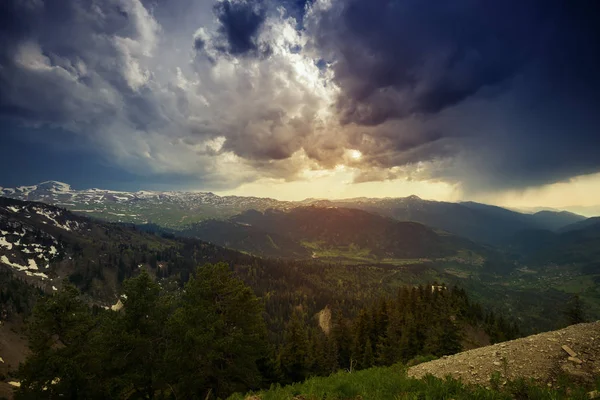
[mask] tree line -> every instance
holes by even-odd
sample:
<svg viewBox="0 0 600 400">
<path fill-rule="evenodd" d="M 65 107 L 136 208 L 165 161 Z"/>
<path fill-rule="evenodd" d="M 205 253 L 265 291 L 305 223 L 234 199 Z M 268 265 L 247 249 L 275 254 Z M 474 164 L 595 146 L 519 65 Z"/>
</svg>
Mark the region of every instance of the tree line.
<svg viewBox="0 0 600 400">
<path fill-rule="evenodd" d="M 406 363 L 419 356 L 439 357 L 461 351 L 465 340 L 464 327 L 469 327 L 486 332 L 492 342 L 514 339 L 519 335 L 517 326 L 501 317 L 497 317 L 492 313 L 484 313 L 479 304 L 470 302 L 465 291 L 456 287 L 449 289 L 442 285 L 421 286 L 399 288 L 394 296 L 382 296 L 363 307 L 351 318 L 346 318 L 341 310 L 334 310 L 330 325 L 325 327 L 310 323 L 310 318 L 300 306 L 296 307 L 284 331 L 282 343 L 278 346 L 276 362 L 283 381 L 289 383 L 317 375 L 328 375 L 342 368 L 349 371 L 379 366 L 387 366 L 400 362 Z"/>
<path fill-rule="evenodd" d="M 358 308 L 356 312 L 331 304 L 332 317 L 321 324 L 301 297 L 288 304 L 289 316 L 278 333 L 268 326 L 271 319 L 265 309 L 266 296 L 259 297 L 224 262 L 197 267 L 183 286 L 169 284 L 168 279 L 156 279 L 144 270 L 123 282 L 121 300 L 124 308 L 118 312 L 89 306 L 75 287 L 69 284 L 55 294 L 42 297 L 33 310 L 28 327 L 31 354 L 17 373 L 22 385 L 16 393 L 16 399 L 65 398 L 190 399 L 224 398 L 232 393 L 303 380 L 309 376 L 326 375 L 339 369 L 358 369 L 407 361 L 419 355 L 439 356 L 460 351 L 463 325 L 476 324 L 506 339 L 517 334 L 513 326 L 490 314 L 484 315 L 479 306 L 470 302 L 464 291 L 456 288 L 433 290 L 428 286 L 399 289 L 394 296 L 380 296 Z"/>
</svg>

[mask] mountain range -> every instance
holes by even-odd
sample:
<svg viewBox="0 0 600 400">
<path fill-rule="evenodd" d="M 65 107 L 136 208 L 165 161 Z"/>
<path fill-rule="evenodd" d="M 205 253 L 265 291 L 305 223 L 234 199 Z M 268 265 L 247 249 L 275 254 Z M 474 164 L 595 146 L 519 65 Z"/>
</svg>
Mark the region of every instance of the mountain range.
<svg viewBox="0 0 600 400">
<path fill-rule="evenodd" d="M 574 293 L 581 294 L 592 315 L 600 317 L 600 268 L 600 224 L 561 233 L 543 229 L 520 230 L 497 247 L 415 222 L 401 221 L 373 212 L 323 204 L 299 205 L 285 209 L 248 210 L 227 218 L 203 220 L 176 230 L 148 224 L 136 225 L 104 221 L 44 203 L 0 198 L 0 271 L 10 271 L 18 279 L 49 293 L 61 287 L 65 279 L 75 284 L 96 304 L 109 308 L 116 300 L 115 295 L 122 280 L 135 274 L 141 268 L 149 270 L 157 277 L 186 279 L 195 266 L 207 262 L 226 261 L 237 271 L 243 271 L 249 283 L 270 289 L 275 285 L 284 285 L 278 290 L 306 290 L 306 282 L 311 282 L 316 294 L 350 290 L 387 291 L 401 285 L 412 285 L 435 281 L 461 285 L 486 306 L 512 314 L 526 324 L 526 330 L 556 327 L 553 312 Z M 456 208 L 473 210 L 473 215 L 514 216 L 509 210 L 477 204 L 459 204 Z M 430 202 L 412 198 L 408 202 L 431 206 Z M 255 281 L 258 270 L 262 276 L 260 282 Z M 280 274 L 293 274 L 283 279 Z M 450 207 L 449 202 L 437 205 Z"/>
<path fill-rule="evenodd" d="M 558 211 L 541 211 L 534 214 L 526 214 L 494 206 L 471 202 L 455 203 L 424 200 L 416 196 L 401 198 L 361 198 L 333 200 L 308 199 L 301 201 L 281 201 L 269 198 L 230 196 L 221 196 L 208 192 L 157 192 L 149 191 L 127 192 L 98 189 L 74 190 L 67 183 L 48 181 L 37 185 L 12 188 L 0 188 L 0 196 L 27 201 L 38 201 L 67 208 L 76 213 L 109 221 L 139 224 L 154 224 L 177 231 L 188 230 L 193 224 L 210 219 L 224 220 L 249 210 L 264 212 L 269 209 L 284 210 L 307 206 L 352 208 L 374 213 L 400 221 L 416 222 L 479 242 L 496 245 L 502 244 L 518 232 L 525 230 L 545 230 L 558 231 L 576 223 L 582 223 L 587 219 L 581 215 Z"/>
<path fill-rule="evenodd" d="M 74 190 L 67 184 L 51 181 L 37 185 L 0 189 L 0 265 L 49 293 L 66 278 L 104 305 L 109 305 L 121 280 L 134 273 L 139 266 L 151 266 L 157 275 L 186 276 L 198 262 L 244 259 L 244 265 L 255 262 L 252 257 L 267 257 L 329 265 L 332 276 L 345 275 L 344 270 L 331 269 L 331 263 L 356 266 L 362 278 L 374 272 L 372 283 L 409 284 L 438 280 L 463 284 L 482 302 L 494 300 L 492 305 L 517 310 L 539 309 L 541 301 L 549 311 L 575 292 L 590 304 L 592 314 L 600 316 L 600 252 L 600 225 L 598 220 L 560 211 L 544 211 L 528 214 L 473 202 L 453 203 L 424 200 L 414 196 L 404 198 L 321 200 L 317 199 L 289 202 L 254 197 L 220 196 L 210 193 L 180 192 L 120 192 L 98 189 Z M 534 313 L 526 313 L 528 318 L 539 318 Z M 551 320 L 545 320 L 546 326 L 551 327 Z"/>
</svg>

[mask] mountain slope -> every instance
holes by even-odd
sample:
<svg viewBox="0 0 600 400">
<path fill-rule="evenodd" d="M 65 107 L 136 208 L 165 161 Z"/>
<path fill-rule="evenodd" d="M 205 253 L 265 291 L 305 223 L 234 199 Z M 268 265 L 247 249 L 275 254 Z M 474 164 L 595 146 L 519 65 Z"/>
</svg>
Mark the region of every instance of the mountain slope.
<svg viewBox="0 0 600 400">
<path fill-rule="evenodd" d="M 562 233 L 558 233 L 542 230 L 521 231 L 512 238 L 510 242 L 509 249 L 515 252 L 523 257 L 522 262 L 534 265 L 555 264 L 559 265 L 596 264 L 600 264 L 600 224 L 592 224 L 590 225 L 581 225 L 580 229 L 566 231 Z M 598 271 L 600 274 L 600 267 Z"/>
<path fill-rule="evenodd" d="M 565 226 L 560 229 L 560 232 L 566 232 L 578 230 L 586 228 L 595 225 L 600 225 L 600 217 L 592 217 L 587 219 Z"/>
<path fill-rule="evenodd" d="M 210 218 L 225 218 L 249 209 L 263 210 L 269 208 L 284 208 L 290 203 L 267 198 L 231 196 L 219 196 L 209 192 L 168 192 L 146 191 L 128 192 L 99 189 L 75 190 L 65 183 L 53 181 L 48 181 L 37 185 L 12 188 L 0 188 L 0 196 L 27 201 L 37 201 L 66 208 L 79 213 L 115 222 L 127 222 L 139 224 L 153 222 L 165 227 L 176 227 Z"/>
<path fill-rule="evenodd" d="M 233 196 L 220 196 L 206 192 L 154 192 L 150 191 L 124 192 L 100 189 L 74 190 L 66 183 L 49 181 L 37 185 L 12 188 L 0 188 L 0 196 L 32 201 L 39 201 L 67 208 L 78 213 L 116 222 L 128 222 L 138 224 L 154 223 L 163 227 L 181 230 L 194 223 L 209 219 L 225 219 L 252 209 L 260 211 L 271 209 L 288 210 L 292 208 L 308 206 L 355 208 L 403 221 L 417 222 L 483 243 L 499 244 L 520 230 L 541 229 L 557 230 L 584 218 L 575 214 L 549 211 L 530 215 L 473 202 L 454 203 L 423 200 L 415 196 L 400 198 L 361 198 L 334 200 L 307 199 L 299 202 L 289 202 L 266 198 Z"/>
<path fill-rule="evenodd" d="M 75 284 L 93 299 L 96 304 L 109 305 L 114 302 L 116 292 L 122 280 L 133 275 L 141 268 L 146 268 L 158 276 L 174 276 L 185 277 L 200 263 L 239 260 L 244 255 L 203 242 L 163 237 L 124 225 L 99 221 L 78 215 L 64 209 L 40 203 L 0 198 L 0 269 L 10 270 L 19 278 L 49 293 L 60 288 L 65 278 Z"/>
<path fill-rule="evenodd" d="M 477 242 L 497 245 L 521 230 L 542 229 L 561 227 L 560 220 L 567 224 L 576 221 L 580 216 L 569 218 L 564 216 L 553 219 L 555 214 L 563 214 L 551 212 L 538 215 L 524 214 L 499 207 L 472 202 L 454 203 L 433 201 L 420 199 L 416 195 L 402 198 L 369 199 L 365 198 L 342 200 L 321 200 L 312 203 L 323 207 L 331 206 L 354 208 L 390 217 L 400 221 L 409 221 L 418 222 L 431 227 L 444 230 L 459 236 L 465 237 Z"/>
<path fill-rule="evenodd" d="M 547 211 L 541 211 L 536 213 L 531 216 L 533 220 L 535 220 L 541 228 L 553 231 L 557 231 L 571 225 L 587 220 L 587 218 L 583 216 L 569 212 L 565 211 L 558 212 L 545 210 Z"/>
<path fill-rule="evenodd" d="M 484 252 L 483 248 L 467 240 L 442 232 L 437 232 L 421 224 L 413 222 L 402 222 L 360 210 L 343 208 L 309 206 L 311 207 L 298 207 L 285 211 L 268 209 L 264 213 L 252 210 L 233 217 L 226 221 L 206 221 L 192 226 L 181 233 L 185 235 L 197 237 L 221 245 L 262 255 L 276 255 L 294 258 L 311 256 L 315 258 L 359 259 L 368 260 L 435 258 L 457 255 L 460 251 L 474 250 Z"/>
</svg>

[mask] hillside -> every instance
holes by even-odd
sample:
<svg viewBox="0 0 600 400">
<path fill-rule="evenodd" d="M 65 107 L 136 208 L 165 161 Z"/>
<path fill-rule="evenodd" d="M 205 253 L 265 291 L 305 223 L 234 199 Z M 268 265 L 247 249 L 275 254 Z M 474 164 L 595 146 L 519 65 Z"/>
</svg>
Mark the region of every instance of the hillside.
<svg viewBox="0 0 600 400">
<path fill-rule="evenodd" d="M 411 196 L 404 198 L 369 199 L 367 198 L 340 200 L 324 200 L 312 203 L 323 207 L 330 206 L 356 208 L 390 217 L 400 221 L 412 221 L 447 231 L 456 235 L 465 237 L 480 243 L 497 244 L 501 243 L 507 238 L 519 231 L 529 229 L 557 229 L 567 224 L 574 223 L 586 218 L 572 213 L 550 212 L 539 214 L 525 214 L 494 206 L 471 202 L 455 203 L 425 200 L 415 196 Z"/>
<path fill-rule="evenodd" d="M 443 232 L 435 231 L 421 224 L 412 222 L 402 222 L 360 210 L 334 207 L 321 207 L 311 206 L 293 208 L 287 211 L 269 209 L 263 212 L 253 210 L 244 212 L 225 221 L 212 220 L 193 225 L 179 233 L 187 236 L 191 236 L 235 249 L 265 256 L 280 256 L 294 258 L 304 258 L 342 260 L 365 262 L 389 262 L 405 260 L 434 259 L 455 256 L 468 253 L 486 254 L 488 250 L 465 239 Z"/>
<path fill-rule="evenodd" d="M 160 236 L 164 229 L 154 226 L 143 226 L 151 232 L 129 226 L 90 219 L 54 206 L 0 198 L 0 257 L 5 257 L 8 263 L 0 262 L 1 268 L 49 293 L 60 288 L 64 279 L 75 284 L 99 306 L 113 305 L 120 282 L 145 268 L 154 275 L 185 281 L 195 266 L 207 262 L 225 261 L 238 271 L 241 277 L 260 293 L 273 292 L 272 301 L 284 296 L 310 296 L 313 310 L 322 309 L 331 300 L 360 301 L 378 292 L 393 292 L 398 286 L 422 284 L 437 281 L 466 288 L 472 296 L 486 307 L 519 319 L 525 332 L 555 328 L 560 322 L 554 314 L 574 293 L 582 296 L 591 317 L 600 316 L 600 294 L 595 280 L 599 274 L 593 265 L 521 265 L 500 252 L 477 245 L 467 240 L 435 231 L 415 223 L 403 223 L 357 210 L 311 207 L 303 207 L 294 212 L 246 212 L 236 220 L 207 222 L 202 238 L 215 244 L 192 238 L 177 238 L 171 234 Z M 215 245 L 236 247 L 244 252 L 281 258 L 277 260 L 262 259 Z M 306 233 L 313 236 L 307 241 Z"/>
<path fill-rule="evenodd" d="M 99 310 L 116 304 L 123 280 L 146 272 L 166 288 L 176 289 L 185 284 L 196 267 L 207 262 L 226 261 L 230 270 L 254 291 L 265 305 L 264 319 L 270 341 L 282 344 L 295 314 L 303 310 L 297 326 L 302 326 L 311 346 L 325 346 L 327 341 L 319 332 L 320 328 L 314 316 L 329 309 L 333 320 L 342 317 L 348 326 L 366 324 L 354 334 L 357 339 L 344 339 L 345 349 L 339 356 L 339 365 L 348 365 L 348 351 L 360 355 L 362 369 L 373 364 L 392 343 L 381 339 L 387 336 L 373 330 L 367 337 L 360 333 L 398 317 L 398 310 L 409 313 L 399 319 L 396 328 L 405 324 L 413 327 L 410 336 L 395 333 L 405 340 L 402 351 L 389 360 L 407 359 L 423 351 L 445 352 L 443 343 L 457 345 L 456 341 L 433 339 L 450 330 L 439 325 L 420 320 L 413 326 L 415 316 L 443 311 L 450 317 L 460 308 L 468 326 L 477 321 L 470 332 L 481 337 L 482 328 L 494 341 L 515 333 L 512 324 L 498 315 L 509 313 L 520 321 L 526 332 L 561 323 L 555 314 L 568 299 L 563 293 L 523 287 L 512 281 L 513 275 L 499 275 L 488 261 L 482 261 L 475 251 L 481 248 L 470 241 L 435 231 L 416 223 L 404 223 L 362 211 L 339 208 L 302 207 L 287 211 L 247 212 L 231 219 L 226 223 L 264 233 L 255 237 L 261 244 L 266 234 L 276 241 L 306 247 L 307 235 L 315 240 L 311 252 L 326 250 L 338 260 L 341 253 L 373 246 L 374 254 L 415 257 L 425 252 L 441 257 L 434 259 L 412 258 L 346 263 L 327 263 L 311 256 L 304 260 L 258 258 L 194 239 L 148 233 L 131 226 L 104 222 L 80 216 L 60 208 L 39 203 L 0 198 L 0 224 L 2 243 L 0 249 L 0 306 L 4 347 L 23 348 L 20 322 L 22 314 L 28 312 L 38 295 L 60 293 L 66 279 L 82 290 L 82 300 Z M 472 299 L 467 301 L 462 290 L 449 290 L 455 304 L 441 307 L 427 299 L 434 295 L 429 286 L 435 281 L 465 287 Z M 372 353 L 362 353 L 349 344 L 367 342 L 371 343 Z M 452 256 L 460 244 L 474 254 Z M 390 302 L 377 303 L 374 299 L 391 295 Z M 11 365 L 24 355 L 10 355 Z M 324 368 L 307 361 L 308 368 Z M 495 316 L 486 311 L 494 309 Z"/>
<path fill-rule="evenodd" d="M 64 280 L 71 282 L 88 295 L 97 305 L 108 306 L 114 303 L 120 282 L 144 269 L 151 271 L 154 275 L 184 279 L 197 264 L 220 261 L 252 263 L 252 259 L 239 253 L 196 240 L 179 239 L 152 234 L 125 225 L 105 222 L 84 217 L 61 208 L 40 203 L 0 198 L 0 268 L 11 272 L 17 278 L 48 293 L 61 289 Z"/>
<path fill-rule="evenodd" d="M 543 210 L 545 211 L 540 211 L 532 215 L 532 218 L 539 224 L 540 228 L 553 231 L 557 231 L 574 224 L 581 223 L 589 219 L 577 214 L 565 211 L 555 211 Z"/>
<path fill-rule="evenodd" d="M 591 399 L 600 398 L 600 387 L 596 381 L 600 370 L 600 322 L 570 326 L 562 330 L 545 333 L 464 352 L 408 368 L 404 365 L 398 364 L 391 367 L 379 367 L 356 372 L 341 371 L 328 377 L 312 378 L 305 382 L 244 395 L 235 393 L 232 400 L 354 399 L 375 400 L 400 399 L 561 399 Z M 573 358 L 562 348 L 564 344 L 577 355 Z"/>
<path fill-rule="evenodd" d="M 560 229 L 560 232 L 566 232 L 578 230 L 590 227 L 594 225 L 600 225 L 600 217 L 593 217 L 571 224 L 567 225 Z"/>
<path fill-rule="evenodd" d="M 418 365 L 408 369 L 408 377 L 421 378 L 428 374 L 443 378 L 449 375 L 466 383 L 487 385 L 493 374 L 498 374 L 501 382 L 523 378 L 531 378 L 544 384 L 557 385 L 561 374 L 565 374 L 571 378 L 584 384 L 594 383 L 600 373 L 600 321 L 592 323 L 573 325 L 561 330 L 548 332 L 471 350 Z"/>
</svg>

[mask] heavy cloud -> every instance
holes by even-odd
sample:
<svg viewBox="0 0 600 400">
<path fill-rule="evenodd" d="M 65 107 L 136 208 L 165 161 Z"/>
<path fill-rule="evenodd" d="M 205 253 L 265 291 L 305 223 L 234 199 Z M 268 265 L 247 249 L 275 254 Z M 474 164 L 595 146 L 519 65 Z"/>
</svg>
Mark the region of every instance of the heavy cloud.
<svg viewBox="0 0 600 400">
<path fill-rule="evenodd" d="M 598 110 L 600 106 L 600 76 L 595 70 L 600 63 L 600 7 L 598 2 L 522 1 L 485 2 L 471 0 L 437 1 L 333 0 L 323 12 L 314 16 L 310 27 L 317 52 L 332 65 L 335 81 L 340 90 L 336 105 L 340 121 L 350 131 L 360 126 L 372 145 L 361 149 L 375 169 L 414 165 L 420 161 L 430 162 L 428 177 L 461 183 L 469 191 L 520 188 L 554 182 L 600 170 L 600 160 L 593 151 L 600 143 Z"/>
<path fill-rule="evenodd" d="M 595 151 L 599 144 L 600 81 L 599 8 L 598 2 L 524 1 L 483 2 L 474 0 L 433 1 L 401 0 L 225 0 L 221 1 L 161 0 L 6 0 L 0 3 L 0 118 L 16 122 L 49 136 L 57 129 L 71 133 L 114 164 L 140 175 L 164 174 L 177 175 L 212 188 L 231 187 L 263 177 L 294 180 L 306 169 L 332 169 L 343 163 L 355 169 L 355 182 L 403 178 L 441 180 L 460 184 L 467 191 L 485 191 L 541 185 L 600 170 L 600 160 Z M 350 150 L 360 151 L 360 158 L 347 157 Z"/>
</svg>

